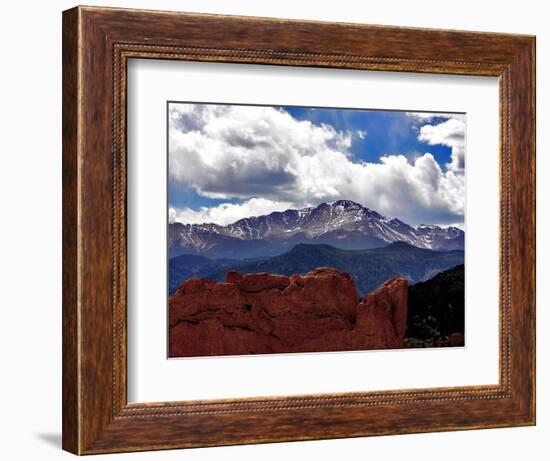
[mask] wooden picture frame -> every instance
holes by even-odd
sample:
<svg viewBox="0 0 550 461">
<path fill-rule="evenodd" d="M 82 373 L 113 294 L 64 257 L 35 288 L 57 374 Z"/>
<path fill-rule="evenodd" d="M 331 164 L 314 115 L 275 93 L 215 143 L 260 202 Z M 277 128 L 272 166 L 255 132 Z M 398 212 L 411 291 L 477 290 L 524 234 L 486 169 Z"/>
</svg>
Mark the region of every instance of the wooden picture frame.
<svg viewBox="0 0 550 461">
<path fill-rule="evenodd" d="M 86 454 L 393 434 L 534 425 L 535 421 L 535 38 L 531 36 L 347 24 L 87 7 L 76 7 L 63 13 L 63 449 L 76 454 Z M 500 332 L 499 359 L 500 381 L 498 385 L 303 396 L 138 404 L 128 403 L 126 391 L 126 146 L 126 62 L 131 58 L 206 61 L 491 76 L 500 78 Z"/>
</svg>

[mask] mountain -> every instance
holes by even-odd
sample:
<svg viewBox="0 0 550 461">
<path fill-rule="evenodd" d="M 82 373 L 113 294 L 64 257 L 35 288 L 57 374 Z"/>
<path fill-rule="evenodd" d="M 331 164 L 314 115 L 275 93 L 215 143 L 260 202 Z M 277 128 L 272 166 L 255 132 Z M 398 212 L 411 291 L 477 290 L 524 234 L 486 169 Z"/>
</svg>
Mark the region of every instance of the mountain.
<svg viewBox="0 0 550 461">
<path fill-rule="evenodd" d="M 409 303 L 407 326 L 407 344 L 412 347 L 426 347 L 456 345 L 464 345 L 465 317 L 464 265 L 462 264 L 440 273 L 426 281 L 410 286 L 408 295 Z"/>
<path fill-rule="evenodd" d="M 305 274 L 319 267 L 330 267 L 340 271 L 348 272 L 352 277 L 360 294 L 373 291 L 389 279 L 395 277 L 406 277 L 411 284 L 428 279 L 437 273 L 463 263 L 465 254 L 462 250 L 440 251 L 418 248 L 404 242 L 395 242 L 385 247 L 363 250 L 345 250 L 324 244 L 315 245 L 309 244 L 298 244 L 286 253 L 277 256 L 253 260 L 226 263 L 220 262 L 214 270 L 214 262 L 196 270 L 193 276 L 222 281 L 229 270 L 235 270 L 242 274 L 264 272 L 284 275 Z M 170 260 L 170 286 L 176 286 L 183 282 L 187 277 L 172 280 L 172 267 L 174 258 Z"/>
<path fill-rule="evenodd" d="M 332 203 L 296 210 L 291 209 L 262 216 L 245 218 L 226 226 L 214 224 L 191 224 L 169 223 L 169 252 L 171 257 L 183 254 L 195 254 L 213 258 L 233 258 L 238 259 L 280 255 L 288 251 L 298 244 L 328 244 L 338 248 L 351 250 L 382 247 L 393 242 L 402 241 L 420 248 L 436 250 L 462 250 L 464 246 L 464 232 L 456 227 L 443 228 L 435 225 L 424 225 L 413 227 L 395 218 L 388 218 L 355 202 L 347 200 L 340 200 Z"/>
<path fill-rule="evenodd" d="M 178 286 L 185 280 L 192 277 L 196 277 L 200 272 L 216 271 L 219 267 L 239 262 L 237 261 L 228 259 L 212 260 L 199 255 L 185 254 L 169 259 L 169 293 L 173 293 Z"/>
</svg>

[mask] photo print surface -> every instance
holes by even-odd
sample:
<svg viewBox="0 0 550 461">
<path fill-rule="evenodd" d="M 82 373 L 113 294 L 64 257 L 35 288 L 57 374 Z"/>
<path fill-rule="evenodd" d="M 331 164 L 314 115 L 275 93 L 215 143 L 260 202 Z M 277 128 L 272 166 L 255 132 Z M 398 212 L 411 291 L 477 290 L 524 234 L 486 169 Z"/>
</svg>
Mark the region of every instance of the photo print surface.
<svg viewBox="0 0 550 461">
<path fill-rule="evenodd" d="M 169 358 L 284 353 L 350 351 L 465 346 L 464 299 L 465 114 L 334 108 L 168 102 L 168 354 Z"/>
</svg>

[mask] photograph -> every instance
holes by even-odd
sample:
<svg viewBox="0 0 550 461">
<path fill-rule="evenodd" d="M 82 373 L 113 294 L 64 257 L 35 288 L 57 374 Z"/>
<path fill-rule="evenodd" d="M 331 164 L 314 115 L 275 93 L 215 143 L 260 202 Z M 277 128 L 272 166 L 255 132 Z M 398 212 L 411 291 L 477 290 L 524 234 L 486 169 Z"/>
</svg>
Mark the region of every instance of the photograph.
<svg viewBox="0 0 550 461">
<path fill-rule="evenodd" d="M 168 358 L 176 358 L 447 347 L 465 347 L 465 199 L 466 113 L 403 111 L 363 108 L 315 107 L 167 101 L 167 154 Z"/>
</svg>

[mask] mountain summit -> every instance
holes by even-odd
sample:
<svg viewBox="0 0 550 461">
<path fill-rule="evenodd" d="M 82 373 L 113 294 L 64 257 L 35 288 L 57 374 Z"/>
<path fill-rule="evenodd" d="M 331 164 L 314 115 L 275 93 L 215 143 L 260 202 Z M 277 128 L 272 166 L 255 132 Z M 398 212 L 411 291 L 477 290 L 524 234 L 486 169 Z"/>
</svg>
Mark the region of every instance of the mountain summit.
<svg viewBox="0 0 550 461">
<path fill-rule="evenodd" d="M 341 249 L 364 249 L 382 247 L 394 242 L 405 242 L 416 247 L 437 250 L 464 249 L 464 233 L 461 229 L 454 227 L 443 228 L 435 225 L 424 225 L 413 227 L 395 218 L 390 218 L 350 200 L 339 200 L 334 202 L 296 210 L 290 209 L 283 212 L 274 212 L 267 215 L 245 218 L 226 226 L 214 224 L 191 224 L 169 223 L 169 245 L 170 257 L 182 254 L 197 254 L 215 258 L 235 258 L 240 259 L 281 254 L 299 243 L 328 244 Z"/>
</svg>

